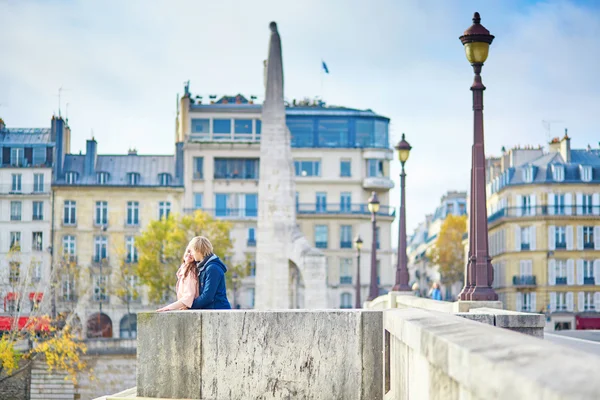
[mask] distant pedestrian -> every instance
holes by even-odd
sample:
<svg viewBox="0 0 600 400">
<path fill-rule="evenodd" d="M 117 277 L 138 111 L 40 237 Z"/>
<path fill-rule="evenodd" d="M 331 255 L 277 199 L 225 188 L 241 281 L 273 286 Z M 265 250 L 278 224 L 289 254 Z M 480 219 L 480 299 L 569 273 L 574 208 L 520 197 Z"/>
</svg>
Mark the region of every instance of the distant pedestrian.
<svg viewBox="0 0 600 400">
<path fill-rule="evenodd" d="M 440 301 L 442 300 L 442 296 L 441 291 L 437 282 L 434 282 L 432 286 L 432 288 L 430 294 L 431 299 Z"/>
<path fill-rule="evenodd" d="M 420 291 L 419 285 L 416 281 L 412 286 L 412 290 L 415 296 L 418 297 L 422 297 Z"/>
</svg>

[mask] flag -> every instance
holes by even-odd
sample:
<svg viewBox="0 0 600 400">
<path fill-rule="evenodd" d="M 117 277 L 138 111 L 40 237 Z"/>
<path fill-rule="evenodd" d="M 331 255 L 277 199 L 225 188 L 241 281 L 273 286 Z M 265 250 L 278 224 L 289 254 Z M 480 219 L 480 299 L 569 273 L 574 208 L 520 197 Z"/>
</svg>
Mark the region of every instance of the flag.
<svg viewBox="0 0 600 400">
<path fill-rule="evenodd" d="M 323 60 L 322 62 L 322 67 L 325 73 L 329 74 L 329 71 L 327 66 L 325 62 Z"/>
</svg>

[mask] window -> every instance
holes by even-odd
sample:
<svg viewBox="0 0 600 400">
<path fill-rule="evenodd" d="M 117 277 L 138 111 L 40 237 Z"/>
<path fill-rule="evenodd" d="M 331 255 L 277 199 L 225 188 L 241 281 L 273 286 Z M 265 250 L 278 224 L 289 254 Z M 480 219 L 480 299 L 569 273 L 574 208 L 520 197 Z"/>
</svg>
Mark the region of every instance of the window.
<svg viewBox="0 0 600 400">
<path fill-rule="evenodd" d="M 349 143 L 349 121 L 346 119 L 318 119 L 318 147 L 348 147 Z"/>
<path fill-rule="evenodd" d="M 64 203 L 64 217 L 63 221 L 64 225 L 75 225 L 76 223 L 76 202 L 74 201 L 66 200 Z"/>
<path fill-rule="evenodd" d="M 62 285 L 61 289 L 62 300 L 67 302 L 74 301 L 75 299 L 75 295 L 74 278 L 70 276 L 65 276 L 62 280 Z"/>
<path fill-rule="evenodd" d="M 559 182 L 563 181 L 564 179 L 564 166 L 556 164 L 555 163 L 552 167 L 553 180 Z"/>
<path fill-rule="evenodd" d="M 11 192 L 21 192 L 22 190 L 22 175 L 20 174 L 12 174 L 12 181 Z"/>
<path fill-rule="evenodd" d="M 258 211 L 258 195 L 256 194 L 245 194 L 245 212 L 244 216 L 249 217 L 257 217 Z"/>
<path fill-rule="evenodd" d="M 250 270 L 249 274 L 251 275 L 249 276 L 255 276 L 256 274 L 256 265 L 255 254 L 251 254 L 252 258 L 249 262 Z"/>
<path fill-rule="evenodd" d="M 351 212 L 351 193 L 349 192 L 342 192 L 340 195 L 340 211 L 343 212 Z"/>
<path fill-rule="evenodd" d="M 192 119 L 191 122 L 191 132 L 194 133 L 198 133 L 203 134 L 205 134 L 200 136 L 204 136 L 208 137 L 210 132 L 210 120 L 208 119 Z"/>
<path fill-rule="evenodd" d="M 254 308 L 255 302 L 255 288 L 250 288 L 248 290 L 248 294 L 249 300 L 248 302 L 250 307 L 253 308 Z"/>
<path fill-rule="evenodd" d="M 554 197 L 554 214 L 559 215 L 564 215 L 565 213 L 565 195 L 563 194 L 555 194 Z"/>
<path fill-rule="evenodd" d="M 372 159 L 368 159 L 367 162 L 367 171 L 368 177 L 383 177 L 384 175 L 384 161 L 382 160 Z"/>
<path fill-rule="evenodd" d="M 65 178 L 67 184 L 73 184 L 77 183 L 78 178 L 78 174 L 75 172 L 67 172 Z"/>
<path fill-rule="evenodd" d="M 315 228 L 315 247 L 320 248 L 327 248 L 328 246 L 328 226 L 326 225 L 316 225 Z"/>
<path fill-rule="evenodd" d="M 24 149 L 22 148 L 11 148 L 10 165 L 13 166 L 17 167 L 24 166 Z"/>
<path fill-rule="evenodd" d="M 594 297 L 594 293 L 592 292 L 585 292 L 583 295 L 584 304 L 583 305 L 583 311 L 593 311 L 595 310 Z"/>
<path fill-rule="evenodd" d="M 193 179 L 203 179 L 203 157 L 194 157 L 193 160 L 194 173 L 193 174 Z"/>
<path fill-rule="evenodd" d="M 95 301 L 101 302 L 107 300 L 107 276 L 98 274 L 93 276 L 94 292 L 93 297 Z"/>
<path fill-rule="evenodd" d="M 203 193 L 195 193 L 193 194 L 194 202 L 194 209 L 202 209 L 203 207 Z"/>
<path fill-rule="evenodd" d="M 10 203 L 11 207 L 11 211 L 10 220 L 13 221 L 21 221 L 22 219 L 22 202 L 20 201 L 11 201 Z"/>
<path fill-rule="evenodd" d="M 213 119 L 213 138 L 229 138 L 231 133 L 231 119 Z"/>
<path fill-rule="evenodd" d="M 351 305 L 352 300 L 352 296 L 351 293 L 342 293 L 341 296 L 341 301 L 340 308 L 343 309 L 348 309 L 352 308 L 352 303 Z"/>
<path fill-rule="evenodd" d="M 234 131 L 236 135 L 239 134 L 252 134 L 252 120 L 250 119 L 235 119 L 234 122 Z"/>
<path fill-rule="evenodd" d="M 255 228 L 254 227 L 250 227 L 249 229 L 248 227 L 248 234 L 247 245 L 248 247 L 252 247 L 256 246 Z"/>
<path fill-rule="evenodd" d="M 352 258 L 341 258 L 340 261 L 340 284 L 352 284 L 352 270 L 353 262 Z"/>
<path fill-rule="evenodd" d="M 34 147 L 32 152 L 33 154 L 33 165 L 40 165 L 45 164 L 46 161 L 47 149 L 46 147 Z"/>
<path fill-rule="evenodd" d="M 556 279 L 555 284 L 558 285 L 566 285 L 567 283 L 567 270 L 566 261 L 564 260 L 556 260 L 555 263 L 555 273 Z"/>
<path fill-rule="evenodd" d="M 296 176 L 307 177 L 317 177 L 321 176 L 321 161 L 302 161 L 296 160 L 298 161 L 294 161 L 295 173 Z"/>
<path fill-rule="evenodd" d="M 10 285 L 14 285 L 19 284 L 20 280 L 20 263 L 18 262 L 12 261 L 10 262 L 9 263 L 9 281 Z"/>
<path fill-rule="evenodd" d="M 594 249 L 594 227 L 592 226 L 584 226 L 583 229 L 583 245 L 585 249 Z"/>
<path fill-rule="evenodd" d="M 137 314 L 128 314 L 123 317 L 120 322 L 120 338 L 125 339 L 135 339 L 137 336 Z"/>
<path fill-rule="evenodd" d="M 530 216 L 535 214 L 535 211 L 533 207 L 533 199 L 531 195 L 523 195 L 522 198 L 521 211 L 523 216 Z"/>
<path fill-rule="evenodd" d="M 94 254 L 93 261 L 98 263 L 107 258 L 107 238 L 103 236 L 97 236 L 95 237 L 94 246 Z"/>
<path fill-rule="evenodd" d="M 105 201 L 97 201 L 95 207 L 95 225 L 99 225 L 103 226 L 108 224 L 108 213 L 107 202 Z"/>
<path fill-rule="evenodd" d="M 594 285 L 595 283 L 594 270 L 593 265 L 593 261 L 591 260 L 583 260 L 582 262 L 583 276 L 584 281 L 583 282 L 584 285 Z"/>
<path fill-rule="evenodd" d="M 453 203 L 449 203 L 446 205 L 447 209 L 447 215 L 450 214 L 454 214 L 454 205 Z"/>
<path fill-rule="evenodd" d="M 140 175 L 139 173 L 131 172 L 127 174 L 127 181 L 129 185 L 134 186 L 139 185 L 140 179 Z"/>
<path fill-rule="evenodd" d="M 32 250 L 35 251 L 42 251 L 43 249 L 43 237 L 42 232 L 32 232 Z"/>
<path fill-rule="evenodd" d="M 566 227 L 562 226 L 557 226 L 555 229 L 555 248 L 558 249 L 566 249 Z"/>
<path fill-rule="evenodd" d="M 249 193 L 245 194 L 241 193 L 215 193 L 215 216 L 220 217 L 256 217 L 258 213 L 258 194 L 254 193 Z"/>
<path fill-rule="evenodd" d="M 523 170 L 523 178 L 524 182 L 529 183 L 533 182 L 534 176 L 534 167 L 530 165 L 530 166 L 525 167 Z"/>
<path fill-rule="evenodd" d="M 230 158 L 214 158 L 214 179 L 251 179 L 255 180 L 259 178 L 259 159 Z"/>
<path fill-rule="evenodd" d="M 262 123 L 260 119 L 256 119 L 258 120 L 255 120 L 256 126 L 256 135 L 260 135 L 262 130 Z"/>
<path fill-rule="evenodd" d="M 325 192 L 317 192 L 316 195 L 316 212 L 326 212 L 327 208 L 327 193 Z"/>
<path fill-rule="evenodd" d="M 128 275 L 124 277 L 126 285 L 127 285 L 126 301 L 131 302 L 140 300 L 138 289 L 139 283 L 139 277 L 135 275 Z"/>
<path fill-rule="evenodd" d="M 582 195 L 582 205 L 581 210 L 582 214 L 587 215 L 591 215 L 593 212 L 593 205 L 592 198 L 593 196 L 589 194 L 586 194 Z"/>
<path fill-rule="evenodd" d="M 42 263 L 38 261 L 34 261 L 36 262 L 32 262 L 32 278 L 33 282 L 40 282 L 42 278 Z"/>
<path fill-rule="evenodd" d="M 32 204 L 32 220 L 37 221 L 43 220 L 43 202 L 41 201 L 33 201 Z"/>
<path fill-rule="evenodd" d="M 464 203 L 460 203 L 458 204 L 459 208 L 459 215 L 465 215 L 466 213 L 466 204 Z"/>
<path fill-rule="evenodd" d="M 291 143 L 292 147 L 314 147 L 315 143 L 315 120 L 298 117 L 288 117 L 286 120 L 286 124 L 291 134 Z"/>
<path fill-rule="evenodd" d="M 159 185 L 163 186 L 167 186 L 170 185 L 171 181 L 171 175 L 167 173 L 161 173 L 158 175 L 159 179 Z"/>
<path fill-rule="evenodd" d="M 380 231 L 381 233 L 380 227 L 376 227 L 376 232 L 375 230 L 376 236 L 376 249 L 380 249 Z"/>
<path fill-rule="evenodd" d="M 590 166 L 582 166 L 584 165 L 580 166 L 581 172 L 581 180 L 585 182 L 590 182 L 592 179 L 592 167 Z"/>
<path fill-rule="evenodd" d="M 343 177 L 351 177 L 351 161 L 349 160 L 341 160 L 340 163 L 340 176 Z"/>
<path fill-rule="evenodd" d="M 76 252 L 76 241 L 75 236 L 69 235 L 65 235 L 67 236 L 63 236 L 63 253 L 70 259 L 75 256 Z"/>
<path fill-rule="evenodd" d="M 128 202 L 127 203 L 127 217 L 126 224 L 130 226 L 135 226 L 139 225 L 139 202 L 135 201 L 130 201 Z"/>
<path fill-rule="evenodd" d="M 159 213 L 158 218 L 159 220 L 163 218 L 168 218 L 171 210 L 171 203 L 169 202 L 159 202 Z"/>
<path fill-rule="evenodd" d="M 135 239 L 133 236 L 129 236 L 127 237 L 126 238 L 126 262 L 129 263 L 134 263 L 138 262 L 138 254 L 137 250 L 135 246 Z"/>
<path fill-rule="evenodd" d="M 33 191 L 36 193 L 40 193 L 44 192 L 44 175 L 42 174 L 34 174 L 34 187 Z"/>
<path fill-rule="evenodd" d="M 96 183 L 99 184 L 107 184 L 109 180 L 109 174 L 106 172 L 98 172 L 96 175 Z"/>
<path fill-rule="evenodd" d="M 373 146 L 379 148 L 385 148 L 389 147 L 388 136 L 388 122 L 381 120 L 374 120 L 374 135 Z"/>
<path fill-rule="evenodd" d="M 352 248 L 352 226 L 350 225 L 344 225 L 340 226 L 340 248 Z"/>
<path fill-rule="evenodd" d="M 521 230 L 521 250 L 530 250 L 531 231 L 531 227 L 522 227 Z"/>
<path fill-rule="evenodd" d="M 13 251 L 20 251 L 20 250 L 21 244 L 20 246 L 21 238 L 21 232 L 10 232 L 10 250 Z"/>
</svg>

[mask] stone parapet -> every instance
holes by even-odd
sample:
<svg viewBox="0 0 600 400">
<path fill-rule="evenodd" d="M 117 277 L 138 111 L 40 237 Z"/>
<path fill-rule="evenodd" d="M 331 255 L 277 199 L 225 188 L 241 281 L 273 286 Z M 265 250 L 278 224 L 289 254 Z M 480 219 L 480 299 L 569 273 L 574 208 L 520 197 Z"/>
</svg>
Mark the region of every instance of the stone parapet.
<svg viewBox="0 0 600 400">
<path fill-rule="evenodd" d="M 310 311 L 306 310 L 250 311 L 189 311 L 162 313 L 138 313 L 137 380 L 137 396 L 156 398 L 233 399 L 265 398 L 274 399 L 300 398 L 305 399 L 381 399 L 382 362 L 382 313 L 376 311 L 350 310 Z"/>
</svg>

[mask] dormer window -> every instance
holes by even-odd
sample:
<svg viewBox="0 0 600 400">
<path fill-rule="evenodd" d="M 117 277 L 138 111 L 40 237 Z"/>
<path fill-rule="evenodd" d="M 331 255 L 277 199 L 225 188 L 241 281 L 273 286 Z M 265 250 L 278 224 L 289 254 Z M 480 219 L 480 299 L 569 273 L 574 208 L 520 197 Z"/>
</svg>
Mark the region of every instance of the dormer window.
<svg viewBox="0 0 600 400">
<path fill-rule="evenodd" d="M 99 172 L 96 174 L 97 180 L 97 184 L 107 184 L 109 179 L 109 174 L 106 172 Z"/>
<path fill-rule="evenodd" d="M 557 182 L 561 182 L 564 181 L 564 165 L 554 164 L 552 167 L 553 180 Z"/>
<path fill-rule="evenodd" d="M 159 184 L 162 186 L 166 186 L 170 185 L 171 179 L 171 175 L 167 173 L 162 173 L 160 174 L 159 175 Z"/>
<path fill-rule="evenodd" d="M 535 173 L 534 167 L 531 165 L 527 166 L 523 169 L 523 181 L 527 183 L 529 183 L 533 182 Z"/>
<path fill-rule="evenodd" d="M 589 182 L 591 181 L 593 177 L 592 168 L 591 166 L 587 166 L 581 165 L 580 168 L 581 180 L 585 182 Z"/>
<path fill-rule="evenodd" d="M 132 172 L 127 174 L 127 180 L 128 184 L 134 186 L 134 185 L 138 185 L 140 180 L 140 174 L 138 173 Z"/>
<path fill-rule="evenodd" d="M 77 183 L 78 178 L 78 174 L 75 172 L 67 172 L 65 176 L 66 183 L 69 184 L 73 184 Z"/>
</svg>

